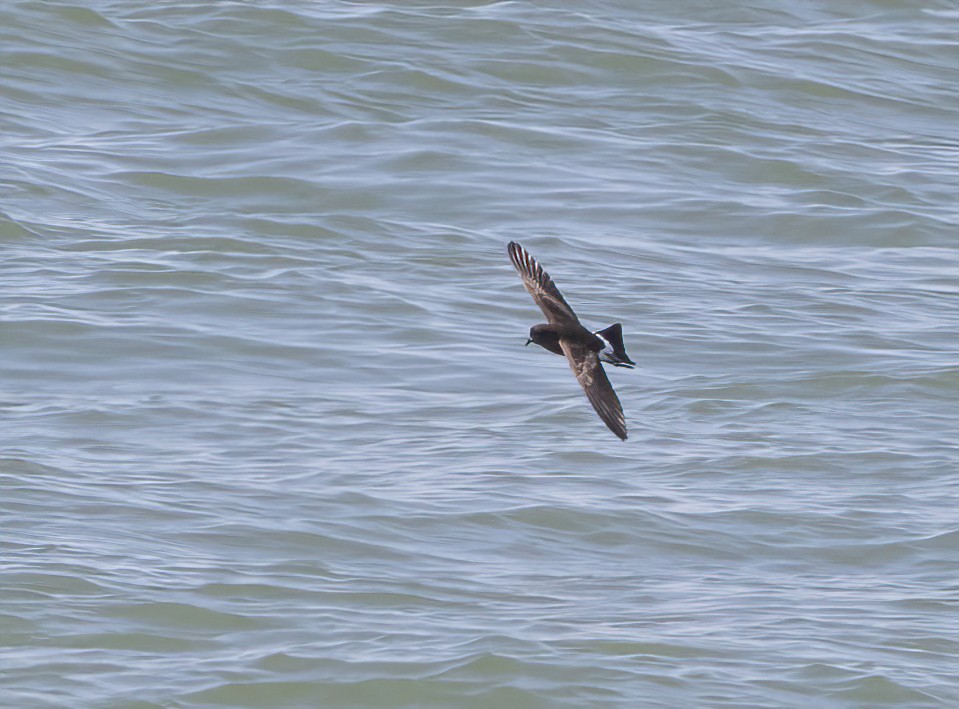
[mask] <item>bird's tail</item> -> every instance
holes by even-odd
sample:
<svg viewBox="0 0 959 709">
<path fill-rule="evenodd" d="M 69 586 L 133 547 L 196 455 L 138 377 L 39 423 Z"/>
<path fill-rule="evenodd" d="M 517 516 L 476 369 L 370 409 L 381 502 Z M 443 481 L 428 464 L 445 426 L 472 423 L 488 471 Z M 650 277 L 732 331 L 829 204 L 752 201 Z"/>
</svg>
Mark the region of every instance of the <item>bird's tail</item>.
<svg viewBox="0 0 959 709">
<path fill-rule="evenodd" d="M 595 333 L 609 344 L 600 354 L 601 359 L 615 366 L 630 367 L 635 366 L 635 362 L 632 361 L 626 353 L 622 333 L 622 327 L 620 323 L 616 323 L 608 327 Z"/>
</svg>

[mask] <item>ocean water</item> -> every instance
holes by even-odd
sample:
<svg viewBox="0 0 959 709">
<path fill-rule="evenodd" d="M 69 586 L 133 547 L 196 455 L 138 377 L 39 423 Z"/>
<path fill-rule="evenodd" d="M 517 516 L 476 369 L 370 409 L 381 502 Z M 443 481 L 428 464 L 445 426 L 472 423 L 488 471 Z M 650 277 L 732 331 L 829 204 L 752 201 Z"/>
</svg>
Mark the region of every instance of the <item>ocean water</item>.
<svg viewBox="0 0 959 709">
<path fill-rule="evenodd" d="M 951 1 L 843 0 L 829 3 L 565 2 L 17 2 L 0 6 L 0 293 L 2 577 L 0 581 L 0 705 L 13 708 L 292 707 L 540 708 L 544 707 L 959 707 L 959 179 L 959 13 Z M 519 240 L 549 271 L 583 321 L 595 328 L 622 321 L 636 369 L 610 371 L 631 431 L 624 444 L 596 418 L 562 358 L 522 343 L 541 316 L 506 258 L 507 241 Z"/>
</svg>

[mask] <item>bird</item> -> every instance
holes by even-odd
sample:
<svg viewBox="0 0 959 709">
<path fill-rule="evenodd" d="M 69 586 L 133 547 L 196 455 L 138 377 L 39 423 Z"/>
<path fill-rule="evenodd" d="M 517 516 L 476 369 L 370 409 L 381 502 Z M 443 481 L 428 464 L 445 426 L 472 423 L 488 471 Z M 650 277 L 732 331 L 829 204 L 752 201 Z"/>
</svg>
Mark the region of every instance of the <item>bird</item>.
<svg viewBox="0 0 959 709">
<path fill-rule="evenodd" d="M 583 325 L 542 266 L 518 243 L 511 241 L 507 247 L 509 258 L 521 277 L 526 288 L 549 322 L 535 325 L 530 330 L 526 345 L 534 343 L 556 354 L 565 356 L 573 372 L 595 411 L 610 430 L 623 441 L 627 440 L 627 429 L 622 406 L 602 366 L 603 361 L 619 367 L 633 368 L 636 364 L 626 354 L 623 342 L 621 323 L 616 323 L 602 330 L 592 332 Z"/>
</svg>

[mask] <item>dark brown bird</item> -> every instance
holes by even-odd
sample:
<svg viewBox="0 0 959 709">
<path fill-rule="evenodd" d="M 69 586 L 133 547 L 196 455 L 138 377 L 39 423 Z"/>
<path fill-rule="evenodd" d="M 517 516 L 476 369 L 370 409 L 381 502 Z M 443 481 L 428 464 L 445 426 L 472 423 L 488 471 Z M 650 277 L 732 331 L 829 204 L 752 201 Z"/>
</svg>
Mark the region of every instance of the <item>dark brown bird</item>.
<svg viewBox="0 0 959 709">
<path fill-rule="evenodd" d="M 566 357 L 574 374 L 581 385 L 594 409 L 610 430 L 622 440 L 626 440 L 627 432 L 622 406 L 603 369 L 601 359 L 616 366 L 631 367 L 635 364 L 626 354 L 623 343 L 621 325 L 617 323 L 601 331 L 591 332 L 583 326 L 548 274 L 523 247 L 513 241 L 508 244 L 509 257 L 522 278 L 525 286 L 547 318 L 548 324 L 536 324 L 531 328 L 527 345 L 532 342 L 552 352 Z"/>
</svg>

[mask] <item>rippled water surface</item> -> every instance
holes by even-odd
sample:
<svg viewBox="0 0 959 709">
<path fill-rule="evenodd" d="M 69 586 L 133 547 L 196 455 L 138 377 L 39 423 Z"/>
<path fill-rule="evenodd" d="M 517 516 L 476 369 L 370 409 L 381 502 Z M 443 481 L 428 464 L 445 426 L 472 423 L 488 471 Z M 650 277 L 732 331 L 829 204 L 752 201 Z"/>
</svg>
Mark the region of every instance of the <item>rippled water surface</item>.
<svg viewBox="0 0 959 709">
<path fill-rule="evenodd" d="M 852 1 L 827 3 L 561 2 L 19 2 L 0 8 L 0 221 L 3 379 L 1 705 L 11 707 L 959 707 L 959 251 L 959 13 L 952 2 Z M 602 426 L 561 358 L 522 342 L 541 317 L 505 256 L 507 241 L 520 240 L 545 266 L 588 326 L 622 322 L 637 369 L 610 371 L 631 430 L 624 444 Z"/>
</svg>

